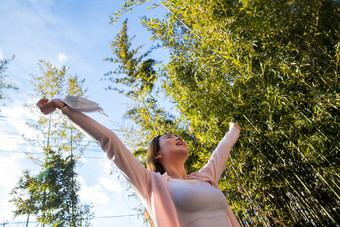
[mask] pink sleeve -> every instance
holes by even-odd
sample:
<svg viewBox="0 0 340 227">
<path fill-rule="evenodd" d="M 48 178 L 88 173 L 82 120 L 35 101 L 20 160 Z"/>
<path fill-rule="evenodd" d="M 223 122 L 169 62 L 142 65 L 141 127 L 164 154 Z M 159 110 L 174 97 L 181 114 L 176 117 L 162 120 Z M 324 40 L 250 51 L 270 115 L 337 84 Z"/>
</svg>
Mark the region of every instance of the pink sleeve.
<svg viewBox="0 0 340 227">
<path fill-rule="evenodd" d="M 145 169 L 143 165 L 139 162 L 114 133 L 91 118 L 82 113 L 67 106 L 62 108 L 63 114 L 67 116 L 75 125 L 79 129 L 90 137 L 97 142 L 106 153 L 109 159 L 113 161 L 116 165 L 123 173 L 126 178 L 139 193 L 142 197 L 146 197 L 148 193 L 148 188 L 150 176 L 149 171 Z"/>
<path fill-rule="evenodd" d="M 228 203 L 227 211 L 227 215 L 230 223 L 232 227 L 240 227 L 240 225 L 236 217 L 232 211 Z"/>
<path fill-rule="evenodd" d="M 239 137 L 240 129 L 239 129 L 235 127 L 231 127 L 228 132 L 220 142 L 211 156 L 208 162 L 199 172 L 204 172 L 209 175 L 215 180 L 216 184 L 218 183 L 219 179 L 223 172 L 226 166 L 226 164 L 230 154 L 230 151 L 238 139 Z"/>
</svg>

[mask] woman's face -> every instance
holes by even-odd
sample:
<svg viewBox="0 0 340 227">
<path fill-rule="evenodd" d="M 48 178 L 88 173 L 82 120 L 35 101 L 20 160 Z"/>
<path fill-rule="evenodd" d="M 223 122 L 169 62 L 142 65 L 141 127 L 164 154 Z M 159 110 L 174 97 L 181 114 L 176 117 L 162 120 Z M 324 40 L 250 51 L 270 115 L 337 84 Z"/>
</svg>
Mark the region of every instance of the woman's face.
<svg viewBox="0 0 340 227">
<path fill-rule="evenodd" d="M 163 157 L 164 160 L 167 157 L 179 157 L 183 156 L 187 157 L 188 155 L 188 148 L 187 144 L 183 141 L 181 137 L 178 137 L 170 134 L 166 134 L 162 136 L 161 135 L 159 142 L 160 148 L 159 155 L 160 153 Z"/>
</svg>

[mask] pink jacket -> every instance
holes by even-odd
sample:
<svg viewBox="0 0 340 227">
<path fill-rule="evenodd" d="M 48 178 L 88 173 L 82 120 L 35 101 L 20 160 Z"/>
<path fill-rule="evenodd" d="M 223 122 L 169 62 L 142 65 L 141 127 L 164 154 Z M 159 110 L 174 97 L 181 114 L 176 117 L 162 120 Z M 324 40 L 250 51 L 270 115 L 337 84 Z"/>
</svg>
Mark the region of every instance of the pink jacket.
<svg viewBox="0 0 340 227">
<path fill-rule="evenodd" d="M 180 227 L 175 207 L 168 191 L 167 183 L 170 178 L 167 173 L 163 174 L 153 172 L 146 169 L 133 155 L 113 132 L 89 117 L 80 112 L 69 107 L 65 106 L 62 110 L 63 114 L 67 116 L 79 129 L 99 143 L 101 147 L 106 153 L 109 159 L 113 161 L 136 191 L 139 197 L 151 216 L 156 227 Z M 236 142 L 239 136 L 240 131 L 237 127 L 232 127 L 219 144 L 208 162 L 200 171 L 190 174 L 190 178 L 197 179 L 207 182 L 218 188 L 217 183 L 225 168 L 231 149 Z M 227 214 L 232 226 L 240 226 L 236 218 L 228 205 Z"/>
</svg>

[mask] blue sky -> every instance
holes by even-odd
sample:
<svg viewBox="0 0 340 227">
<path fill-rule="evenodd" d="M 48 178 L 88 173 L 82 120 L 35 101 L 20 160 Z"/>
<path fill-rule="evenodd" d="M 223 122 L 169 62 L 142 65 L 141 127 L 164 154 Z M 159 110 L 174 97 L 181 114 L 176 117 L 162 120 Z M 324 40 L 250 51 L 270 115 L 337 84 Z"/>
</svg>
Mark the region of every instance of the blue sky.
<svg viewBox="0 0 340 227">
<path fill-rule="evenodd" d="M 70 68 L 69 73 L 85 79 L 85 85 L 88 89 L 88 96 L 102 106 L 109 117 L 99 114 L 89 114 L 93 118 L 110 128 L 118 127 L 122 124 L 130 124 L 122 119 L 127 107 L 128 100 L 122 96 L 111 91 L 105 91 L 106 83 L 100 80 L 106 72 L 113 69 L 114 65 L 105 62 L 101 59 L 111 56 L 110 43 L 122 24 L 109 25 L 109 16 L 118 9 L 123 0 L 103 0 L 99 1 L 89 0 L 0 0 L 0 59 L 7 59 L 15 55 L 14 60 L 9 64 L 6 72 L 20 89 L 15 92 L 9 92 L 11 100 L 6 102 L 6 106 L 1 106 L 0 119 L 0 224 L 4 222 L 11 223 L 5 226 L 24 226 L 24 224 L 14 224 L 18 222 L 25 221 L 25 217 L 13 219 L 11 211 L 14 207 L 8 202 L 10 198 L 8 194 L 15 185 L 24 169 L 31 169 L 34 173 L 39 170 L 37 166 L 29 160 L 20 151 L 35 151 L 35 149 L 22 140 L 20 135 L 33 133 L 25 125 L 26 119 L 34 119 L 35 116 L 22 106 L 27 102 L 35 102 L 38 100 L 31 100 L 32 87 L 29 83 L 30 74 L 39 75 L 38 61 L 43 60 L 48 61 L 56 66 L 66 65 Z M 84 202 L 93 204 L 96 217 L 92 222 L 94 226 L 143 226 L 142 217 L 131 216 L 115 217 L 122 215 L 133 215 L 137 213 L 134 209 L 139 203 L 128 198 L 131 193 L 120 175 L 94 143 L 91 143 L 82 164 L 78 169 L 81 185 L 81 198 Z M 148 34 L 140 24 L 139 17 L 143 15 L 161 15 L 165 13 L 165 9 L 145 10 L 146 6 L 134 9 L 133 14 L 126 14 L 129 19 L 129 29 L 136 35 L 135 44 L 151 45 Z M 165 52 L 158 52 L 161 56 L 166 56 Z M 113 169 L 115 173 L 110 176 L 109 172 Z M 33 222 L 30 226 L 37 226 Z"/>
</svg>

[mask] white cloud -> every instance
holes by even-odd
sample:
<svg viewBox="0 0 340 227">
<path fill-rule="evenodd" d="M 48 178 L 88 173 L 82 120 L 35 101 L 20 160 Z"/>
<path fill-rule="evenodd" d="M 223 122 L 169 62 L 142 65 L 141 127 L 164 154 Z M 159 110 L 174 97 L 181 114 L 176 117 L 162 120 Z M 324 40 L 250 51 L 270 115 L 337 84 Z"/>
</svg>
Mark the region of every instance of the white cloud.
<svg viewBox="0 0 340 227">
<path fill-rule="evenodd" d="M 80 156 L 79 162 L 80 160 L 81 165 L 87 164 L 89 162 L 87 158 L 84 156 Z"/>
<path fill-rule="evenodd" d="M 102 177 L 98 179 L 100 185 L 104 186 L 103 187 L 111 192 L 122 192 L 122 188 L 120 184 L 120 183 L 116 182 L 118 181 L 113 181 L 113 179 L 111 179 L 104 177 Z"/>
<path fill-rule="evenodd" d="M 2 118 L 0 118 L 1 122 L 0 145 L 1 143 L 0 164 L 0 193 L 1 197 L 0 210 L 1 218 L 11 220 L 13 216 L 12 210 L 15 208 L 12 204 L 8 202 L 11 198 L 9 194 L 12 189 L 14 188 L 25 169 L 30 169 L 34 175 L 39 170 L 39 166 L 34 164 L 25 154 L 20 152 L 26 151 L 27 152 L 32 150 L 32 147 L 22 138 L 21 134 L 32 136 L 36 133 L 24 123 L 29 119 L 34 119 L 35 117 L 27 108 L 23 107 L 23 102 L 27 101 L 12 98 L 10 106 L 2 107 L 1 114 Z"/>
<path fill-rule="evenodd" d="M 87 186 L 83 185 L 82 184 L 82 188 L 79 194 L 82 201 L 83 201 L 86 203 L 92 203 L 96 206 L 97 205 L 104 205 L 109 203 L 110 201 L 110 199 L 103 191 L 100 185 Z"/>
<path fill-rule="evenodd" d="M 23 143 L 23 139 L 22 141 L 20 137 L 20 141 L 17 141 L 14 137 L 9 135 L 5 135 L 1 134 L 0 140 L 0 144 L 2 144 L 1 150 L 7 152 L 14 151 L 18 150 L 19 146 L 19 144 Z"/>
<path fill-rule="evenodd" d="M 4 118 L 0 119 L 6 121 L 2 124 L 0 137 L 1 150 L 10 151 L 18 151 L 19 145 L 26 144 L 25 152 L 29 149 L 27 142 L 23 139 L 21 135 L 23 134 L 26 136 L 32 136 L 37 137 L 37 132 L 27 126 L 26 122 L 30 119 L 36 118 L 36 116 L 31 113 L 28 108 L 23 107 L 23 102 L 18 100 L 12 100 L 11 106 L 6 108 L 2 109 L 1 114 Z"/>
<path fill-rule="evenodd" d="M 97 207 L 93 207 L 92 210 L 93 211 L 99 216 L 113 216 L 115 215 L 122 214 L 112 210 L 112 207 L 110 210 L 110 207 L 106 206 L 95 206 Z M 92 223 L 94 227 L 95 225 L 96 227 L 95 223 Z M 97 219 L 98 222 L 99 220 L 100 222 L 100 219 Z M 96 221 L 97 220 L 94 220 L 92 222 Z"/>
<path fill-rule="evenodd" d="M 80 185 L 84 185 L 85 183 L 85 179 L 80 175 L 78 176 L 78 180 L 80 184 Z"/>
<path fill-rule="evenodd" d="M 2 52 L 0 50 L 0 60 L 4 59 L 4 56 Z"/>
<path fill-rule="evenodd" d="M 117 169 L 117 168 L 113 162 L 108 159 L 106 160 L 101 160 L 101 166 L 103 166 L 103 168 L 106 174 L 110 174 L 112 170 Z M 106 154 L 105 157 L 107 157 Z"/>
<path fill-rule="evenodd" d="M 0 196 L 1 194 L 0 201 L 1 201 L 0 206 L 0 210 L 1 218 L 10 219 L 13 217 L 12 211 L 15 207 L 8 201 L 12 198 L 9 193 L 15 186 L 19 180 L 22 175 L 23 170 L 28 169 L 32 170 L 32 173 L 36 173 L 38 166 L 33 164 L 31 160 L 26 157 L 25 154 L 15 153 L 13 154 L 5 153 L 0 155 Z"/>
<path fill-rule="evenodd" d="M 58 56 L 59 63 L 62 65 L 68 60 L 67 56 L 61 53 L 59 53 Z"/>
<path fill-rule="evenodd" d="M 27 158 L 25 154 L 21 153 L 17 153 L 9 154 L 11 153 L 6 153 L 6 155 L 4 155 L 0 156 L 0 177 L 1 181 L 0 182 L 0 186 L 2 186 L 7 189 L 12 188 L 14 187 L 22 173 L 23 170 L 27 168 L 31 168 L 33 166 L 31 160 Z M 7 171 L 10 170 L 12 171 Z"/>
</svg>

